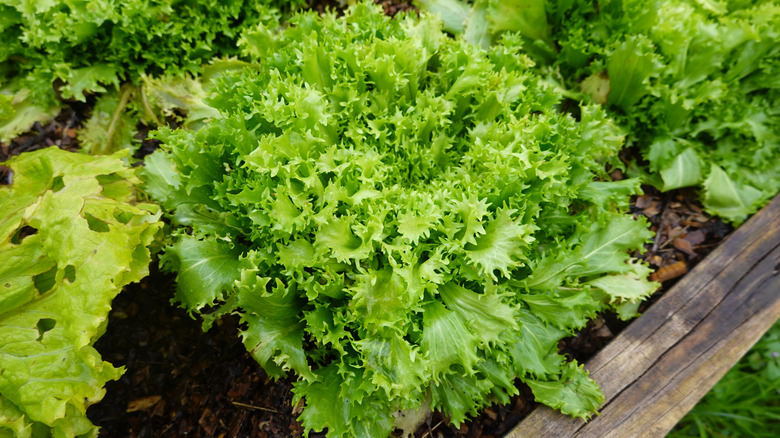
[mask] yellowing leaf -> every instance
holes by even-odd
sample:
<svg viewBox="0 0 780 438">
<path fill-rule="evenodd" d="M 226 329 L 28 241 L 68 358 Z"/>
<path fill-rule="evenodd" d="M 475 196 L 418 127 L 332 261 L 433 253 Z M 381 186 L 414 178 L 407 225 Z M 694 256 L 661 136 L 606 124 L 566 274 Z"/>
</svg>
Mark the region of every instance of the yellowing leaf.
<svg viewBox="0 0 780 438">
<path fill-rule="evenodd" d="M 0 206 L 7 214 L 0 221 L 0 256 L 5 262 L 0 270 L 0 423 L 21 436 L 29 436 L 31 429 L 62 436 L 95 434 L 97 430 L 85 416 L 86 408 L 103 398 L 105 382 L 121 377 L 122 371 L 103 361 L 92 345 L 104 329 L 112 300 L 125 284 L 138 281 L 148 274 L 149 247 L 161 228 L 158 209 L 155 205 L 137 203 L 132 196 L 137 179 L 121 160 L 126 154 L 97 158 L 68 153 L 55 148 L 22 154 L 8 162 L 14 173 L 14 184 L 0 187 Z M 120 194 L 119 200 L 106 194 Z"/>
</svg>

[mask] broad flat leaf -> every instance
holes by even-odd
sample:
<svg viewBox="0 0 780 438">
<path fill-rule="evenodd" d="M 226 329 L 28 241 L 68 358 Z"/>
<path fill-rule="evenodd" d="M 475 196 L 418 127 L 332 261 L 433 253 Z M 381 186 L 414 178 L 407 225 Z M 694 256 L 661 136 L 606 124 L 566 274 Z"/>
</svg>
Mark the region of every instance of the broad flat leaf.
<svg viewBox="0 0 780 438">
<path fill-rule="evenodd" d="M 486 49 L 489 47 L 492 38 L 488 18 L 488 6 L 489 0 L 477 0 L 473 5 L 466 23 L 464 38 L 470 43 L 478 47 Z"/>
<path fill-rule="evenodd" d="M 466 2 L 458 0 L 417 0 L 414 2 L 423 6 L 429 13 L 439 16 L 443 22 L 446 31 L 456 34 L 462 33 L 465 29 L 465 24 L 469 17 L 471 9 Z"/>
<path fill-rule="evenodd" d="M 596 205 L 614 205 L 624 209 L 630 207 L 626 201 L 633 195 L 637 195 L 642 193 L 640 178 L 628 178 L 620 181 L 595 181 L 591 182 L 580 191 L 580 196 L 585 199 Z"/>
<path fill-rule="evenodd" d="M 144 159 L 144 166 L 141 172 L 144 182 L 144 191 L 163 204 L 169 205 L 173 208 L 181 206 L 181 199 L 170 196 L 174 193 L 178 194 L 178 190 L 182 184 L 176 171 L 176 167 L 169 155 L 159 149 Z"/>
<path fill-rule="evenodd" d="M 238 303 L 244 311 L 242 321 L 246 323 L 248 328 L 242 332 L 244 343 L 250 353 L 266 370 L 273 377 L 282 377 L 287 370 L 292 369 L 300 376 L 309 379 L 314 379 L 303 352 L 303 326 L 300 313 L 300 300 L 293 290 L 286 288 L 280 283 L 268 285 L 270 279 L 258 277 L 254 271 L 243 271 L 241 280 L 238 286 Z"/>
<path fill-rule="evenodd" d="M 650 269 L 643 265 L 636 265 L 639 272 L 633 272 L 625 274 L 607 275 L 598 278 L 587 283 L 600 289 L 606 292 L 612 302 L 629 301 L 634 302 L 638 302 L 643 300 L 650 296 L 659 286 L 658 284 L 647 280 Z"/>
<path fill-rule="evenodd" d="M 42 293 L 35 286 L 34 279 L 56 267 L 56 262 L 47 257 L 38 235 L 33 235 L 25 238 L 27 245 L 12 245 L 3 247 L 2 253 L 4 262 L 0 269 L 0 312 L 0 316 L 41 297 Z M 3 236 L 4 241 L 10 240 L 11 236 Z"/>
<path fill-rule="evenodd" d="M 514 317 L 515 308 L 506 303 L 508 297 L 503 297 L 494 291 L 479 294 L 452 283 L 448 283 L 439 287 L 438 290 L 443 300 L 449 308 L 458 313 L 460 317 L 467 321 L 472 332 L 476 334 L 484 344 L 489 344 L 497 341 L 505 330 L 515 330 L 519 327 Z"/>
<path fill-rule="evenodd" d="M 618 106 L 626 111 L 641 99 L 648 91 L 646 81 L 655 72 L 657 63 L 656 56 L 653 51 L 652 43 L 648 40 L 639 36 L 631 36 L 619 44 L 609 58 L 607 68 L 610 82 L 609 86 L 610 90 L 608 97 L 609 104 Z"/>
<path fill-rule="evenodd" d="M 523 309 L 518 309 L 518 321 L 520 325 L 520 330 L 507 337 L 507 341 L 510 345 L 509 352 L 512 357 L 518 377 L 527 374 L 540 377 L 550 376 L 558 374 L 565 359 L 558 352 L 557 345 L 560 340 L 570 334 L 556 327 L 552 324 L 544 321 L 530 311 Z"/>
<path fill-rule="evenodd" d="M 596 382 L 592 380 L 582 366 L 569 362 L 564 366 L 563 371 L 558 380 L 538 380 L 527 378 L 520 378 L 532 389 L 536 401 L 543 403 L 568 415 L 587 420 L 599 407 L 605 400 L 603 395 Z"/>
<path fill-rule="evenodd" d="M 153 119 L 146 122 L 158 122 L 165 117 L 175 116 L 175 111 L 185 112 L 184 126 L 190 129 L 199 127 L 207 120 L 221 116 L 218 111 L 204 102 L 208 95 L 207 90 L 209 82 L 229 70 L 245 67 L 247 65 L 238 61 L 231 62 L 225 61 L 219 69 L 215 64 L 211 68 L 205 67 L 204 75 L 202 80 L 197 80 L 189 77 L 183 78 L 165 78 L 145 76 L 142 79 L 142 87 L 140 91 L 151 107 L 152 114 L 147 113 L 143 116 Z"/>
<path fill-rule="evenodd" d="M 678 155 L 664 168 L 659 172 L 664 182 L 663 190 L 666 191 L 684 187 L 697 185 L 700 183 L 702 176 L 700 161 L 696 153 L 692 148 L 688 148 Z"/>
<path fill-rule="evenodd" d="M 54 103 L 50 104 L 35 101 L 28 93 L 22 90 L 11 99 L 5 98 L 5 104 L 6 108 L 0 118 L 0 141 L 8 142 L 21 133 L 31 128 L 35 122 L 45 123 L 53 119 L 59 113 L 61 109 L 59 105 Z M 10 108 L 6 107 L 10 104 Z"/>
<path fill-rule="evenodd" d="M 754 204 L 761 198 L 762 194 L 758 189 L 748 185 L 741 185 L 733 181 L 726 172 L 716 165 L 712 165 L 708 176 L 704 183 L 704 197 L 703 201 L 705 208 L 709 211 L 722 217 L 727 220 L 738 224 L 745 220 L 746 217 L 755 210 Z"/>
<path fill-rule="evenodd" d="M 475 334 L 468 329 L 466 322 L 459 314 L 448 309 L 440 303 L 434 301 L 424 309 L 423 320 L 423 332 L 420 351 L 428 357 L 434 381 L 439 381 L 442 375 L 450 374 L 454 365 L 460 366 L 466 374 L 473 373 L 478 360 L 476 350 L 479 345 L 479 341 Z"/>
<path fill-rule="evenodd" d="M 606 105 L 610 89 L 609 79 L 604 72 L 597 72 L 583 80 L 580 85 L 580 91 L 591 97 L 595 103 L 602 105 Z"/>
<path fill-rule="evenodd" d="M 562 283 L 567 278 L 577 278 L 587 276 L 594 276 L 609 273 L 618 273 L 635 272 L 638 265 L 629 264 L 630 257 L 627 253 L 628 248 L 637 248 L 649 239 L 652 234 L 643 220 L 637 220 L 625 215 L 616 214 L 612 216 L 606 225 L 595 223 L 590 225 L 590 231 L 578 236 L 583 242 L 571 250 L 561 250 L 541 258 L 533 267 L 533 273 L 527 278 L 517 283 L 523 287 L 541 291 L 549 291 Z"/>
<path fill-rule="evenodd" d="M 0 208 L 10 213 L 0 220 L 0 256 L 7 262 L 0 271 L 0 426 L 22 437 L 44 433 L 56 436 L 96 435 L 98 429 L 85 417 L 86 408 L 103 398 L 105 382 L 121 377 L 122 371 L 103 361 L 92 345 L 103 332 L 112 300 L 127 283 L 138 281 L 147 274 L 150 255 L 148 248 L 161 228 L 157 206 L 135 203 L 132 194 L 138 181 L 122 161 L 126 154 L 95 158 L 51 148 L 23 154 L 7 162 L 14 171 L 14 184 L 0 187 Z M 24 226 L 35 228 L 33 234 L 25 235 Z M 28 203 L 28 208 L 20 209 L 20 199 Z"/>
<path fill-rule="evenodd" d="M 242 250 L 226 242 L 220 241 L 213 238 L 200 239 L 188 236 L 182 236 L 174 245 L 167 249 L 164 256 L 161 260 L 165 269 L 177 272 L 177 289 L 175 297 L 189 312 L 198 312 L 205 307 L 212 305 L 223 296 L 223 292 L 232 289 L 234 282 L 240 278 L 241 270 L 244 265 L 241 261 Z"/>
<path fill-rule="evenodd" d="M 489 17 L 492 32 L 495 33 L 506 31 L 516 31 L 532 41 L 542 41 L 546 44 L 552 46 L 545 8 L 545 2 L 542 0 L 490 0 L 489 13 Z"/>
<path fill-rule="evenodd" d="M 625 272 L 632 269 L 628 262 L 629 256 L 624 252 L 630 248 L 635 248 L 640 246 L 650 238 L 652 234 L 643 220 L 636 220 L 626 215 L 615 215 L 605 228 L 594 223 L 589 234 L 585 236 L 582 248 L 581 259 L 585 267 L 574 269 L 575 273 L 581 275 L 589 275 L 613 272 Z"/>
<path fill-rule="evenodd" d="M 306 266 L 313 266 L 315 263 L 315 251 L 312 245 L 306 240 L 301 239 L 293 241 L 286 245 L 278 247 L 279 258 L 282 265 L 284 265 L 289 271 L 299 270 Z"/>
<path fill-rule="evenodd" d="M 14 100 L 14 95 L 10 94 L 0 93 L 0 123 L 3 123 L 10 119 L 15 113 L 15 110 L 13 106 Z"/>
<path fill-rule="evenodd" d="M 367 330 L 372 334 L 383 328 L 397 329 L 403 326 L 409 317 L 409 311 L 419 305 L 414 301 L 418 298 L 413 290 L 409 290 L 402 278 L 389 269 L 388 269 L 356 277 L 355 285 L 350 288 L 352 292 L 352 303 L 356 319 L 361 321 Z"/>
<path fill-rule="evenodd" d="M 521 294 L 520 299 L 529 306 L 530 310 L 546 323 L 565 330 L 578 329 L 584 327 L 587 321 L 595 317 L 596 313 L 603 310 L 606 303 L 586 289 L 572 291 L 560 290 L 553 293 L 541 294 Z M 625 293 L 631 293 L 632 289 L 627 289 Z"/>
<path fill-rule="evenodd" d="M 421 392 L 422 384 L 430 378 L 426 374 L 428 367 L 423 356 L 419 353 L 418 349 L 405 340 L 399 337 L 392 330 L 387 330 L 354 343 L 360 350 L 364 358 L 363 366 L 366 370 L 367 375 L 371 376 L 372 383 L 386 392 L 388 399 Z"/>
</svg>

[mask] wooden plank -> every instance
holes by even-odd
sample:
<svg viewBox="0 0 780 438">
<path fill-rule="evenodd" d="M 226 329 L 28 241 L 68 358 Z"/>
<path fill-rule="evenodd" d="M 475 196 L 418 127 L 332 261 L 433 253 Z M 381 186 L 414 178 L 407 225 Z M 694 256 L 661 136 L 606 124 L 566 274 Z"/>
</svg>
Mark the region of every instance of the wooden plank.
<svg viewBox="0 0 780 438">
<path fill-rule="evenodd" d="M 508 434 L 505 438 L 574 437 L 663 437 L 780 317 L 780 194 L 772 202 L 734 232 L 711 254 L 586 364 L 591 376 L 601 385 L 606 401 L 598 416 L 587 422 L 565 416 L 547 407 L 538 408 Z"/>
</svg>

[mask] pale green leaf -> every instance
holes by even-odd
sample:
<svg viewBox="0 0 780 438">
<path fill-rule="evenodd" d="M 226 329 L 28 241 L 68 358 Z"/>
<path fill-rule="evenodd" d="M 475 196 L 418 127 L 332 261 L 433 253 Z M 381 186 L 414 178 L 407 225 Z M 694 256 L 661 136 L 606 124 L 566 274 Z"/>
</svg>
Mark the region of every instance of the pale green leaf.
<svg viewBox="0 0 780 438">
<path fill-rule="evenodd" d="M 421 5 L 431 14 L 438 15 L 443 22 L 446 31 L 456 34 L 462 33 L 465 29 L 465 24 L 469 17 L 471 9 L 466 2 L 457 0 L 415 0 L 415 2 Z"/>
<path fill-rule="evenodd" d="M 747 216 L 755 210 L 755 204 L 762 196 L 761 191 L 749 185 L 742 185 L 732 180 L 726 172 L 718 166 L 713 164 L 710 169 L 710 173 L 704 183 L 704 207 L 709 211 L 731 222 L 738 224 L 745 220 Z"/>
<path fill-rule="evenodd" d="M 631 36 L 617 46 L 609 58 L 607 68 L 610 82 L 608 100 L 609 104 L 614 105 L 626 110 L 635 104 L 648 92 L 647 81 L 657 68 L 657 60 L 653 50 L 652 43 L 647 39 L 640 36 Z"/>
<path fill-rule="evenodd" d="M 123 371 L 103 361 L 92 345 L 104 330 L 112 300 L 127 283 L 138 281 L 147 274 L 150 260 L 149 246 L 161 228 L 157 206 L 138 203 L 132 196 L 137 180 L 121 160 L 126 154 L 95 158 L 51 148 L 23 154 L 7 162 L 14 172 L 14 184 L 0 187 L 0 207 L 11 214 L 0 220 L 0 256 L 9 263 L 0 268 L 0 422 L 0 434 L 10 429 L 18 436 L 29 436 L 31 430 L 56 436 L 83 436 L 97 434 L 97 428 L 85 417 L 86 408 L 103 398 L 105 382 L 119 378 Z M 25 235 L 25 226 L 34 228 L 33 234 Z M 29 207 L 20 210 L 22 201 Z"/>
<path fill-rule="evenodd" d="M 663 190 L 666 191 L 684 187 L 697 185 L 700 183 L 702 176 L 700 161 L 696 153 L 692 148 L 688 148 L 673 158 L 669 164 L 664 168 L 659 171 L 664 183 Z"/>
<path fill-rule="evenodd" d="M 527 378 L 522 379 L 532 390 L 536 400 L 562 412 L 567 415 L 587 420 L 599 407 L 605 400 L 603 395 L 596 382 L 592 380 L 582 366 L 578 366 L 571 362 L 566 364 L 560 377 L 555 380 L 538 380 Z"/>
<path fill-rule="evenodd" d="M 546 44 L 552 46 L 552 42 L 545 9 L 545 2 L 542 0 L 490 0 L 489 17 L 492 32 L 495 33 L 506 31 L 517 31 L 527 38 L 532 41 L 541 41 Z"/>
<path fill-rule="evenodd" d="M 521 224 L 519 220 L 511 217 L 514 211 L 507 209 L 500 209 L 493 220 L 489 223 L 483 235 L 478 237 L 474 244 L 469 243 L 465 247 L 467 257 L 470 262 L 476 265 L 480 273 L 491 278 L 495 281 L 497 278 L 496 271 L 505 277 L 509 277 L 512 270 L 522 264 L 527 246 L 533 239 L 530 234 L 533 228 L 526 224 Z"/>
<path fill-rule="evenodd" d="M 643 265 L 636 265 L 636 271 L 624 274 L 606 275 L 598 278 L 587 283 L 604 291 L 613 303 L 625 301 L 638 302 L 643 300 L 650 296 L 659 286 L 659 284 L 648 281 L 647 278 L 650 272 L 649 268 Z"/>
<path fill-rule="evenodd" d="M 121 149 L 131 149 L 136 141 L 134 137 L 139 118 L 128 108 L 128 104 L 135 91 L 134 87 L 124 86 L 121 90 L 111 93 L 107 93 L 100 97 L 92 110 L 92 114 L 82 129 L 78 131 L 78 138 L 84 152 L 94 155 L 101 155 L 113 153 Z"/>
<path fill-rule="evenodd" d="M 565 359 L 558 352 L 558 342 L 570 333 L 560 329 L 551 324 L 544 321 L 530 311 L 519 308 L 517 317 L 521 329 L 506 339 L 510 343 L 509 352 L 513 360 L 515 369 L 518 376 L 528 375 L 542 377 L 558 374 Z"/>
<path fill-rule="evenodd" d="M 485 345 L 497 342 L 504 331 L 519 329 L 518 323 L 515 319 L 515 308 L 508 304 L 508 297 L 499 295 L 496 291 L 492 291 L 479 294 L 453 283 L 448 283 L 440 286 L 438 290 L 443 300 L 448 307 L 457 313 L 468 323 L 471 330 Z"/>
<path fill-rule="evenodd" d="M 438 381 L 442 376 L 453 372 L 452 367 L 457 365 L 467 374 L 473 373 L 478 361 L 476 350 L 479 345 L 479 340 L 467 326 L 466 322 L 459 314 L 448 309 L 440 303 L 434 301 L 424 309 L 423 332 L 420 351 L 427 356 L 430 363 L 433 381 Z"/>
<path fill-rule="evenodd" d="M 412 394 L 420 394 L 424 383 L 431 377 L 427 375 L 428 367 L 425 359 L 416 348 L 408 342 L 391 331 L 384 332 L 367 338 L 363 340 L 355 342 L 364 358 L 363 366 L 371 377 L 372 383 L 386 392 L 388 398 L 402 398 Z"/>
</svg>

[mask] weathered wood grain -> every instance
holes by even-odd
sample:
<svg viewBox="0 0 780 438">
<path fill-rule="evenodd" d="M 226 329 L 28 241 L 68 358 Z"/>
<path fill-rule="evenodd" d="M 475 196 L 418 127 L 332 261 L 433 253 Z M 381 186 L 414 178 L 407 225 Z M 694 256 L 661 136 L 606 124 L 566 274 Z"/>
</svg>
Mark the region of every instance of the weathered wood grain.
<svg viewBox="0 0 780 438">
<path fill-rule="evenodd" d="M 505 438 L 624 437 L 663 437 L 780 317 L 780 194 L 771 203 L 733 233 L 712 253 L 647 311 L 586 364 L 586 368 L 603 389 L 606 401 L 598 416 L 587 423 L 563 415 L 546 407 L 537 408 Z"/>
</svg>

